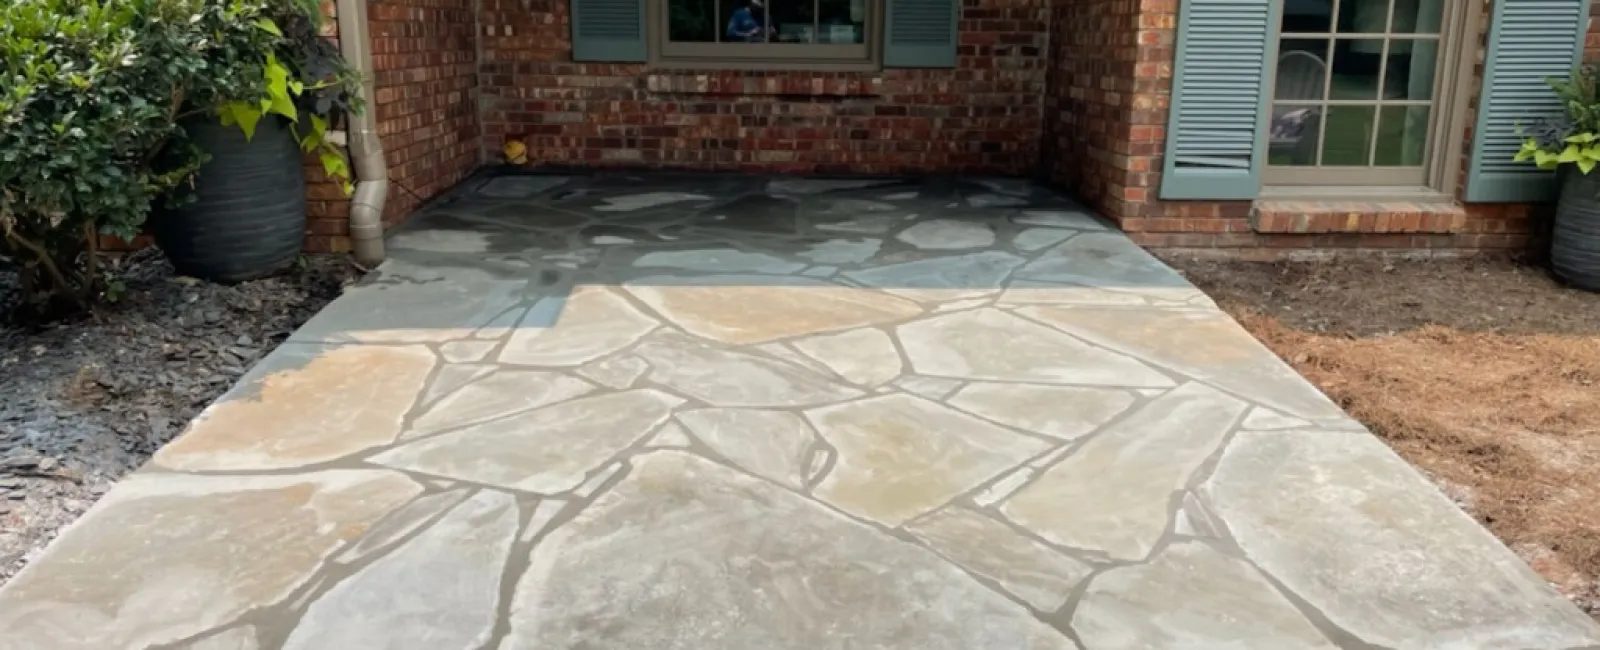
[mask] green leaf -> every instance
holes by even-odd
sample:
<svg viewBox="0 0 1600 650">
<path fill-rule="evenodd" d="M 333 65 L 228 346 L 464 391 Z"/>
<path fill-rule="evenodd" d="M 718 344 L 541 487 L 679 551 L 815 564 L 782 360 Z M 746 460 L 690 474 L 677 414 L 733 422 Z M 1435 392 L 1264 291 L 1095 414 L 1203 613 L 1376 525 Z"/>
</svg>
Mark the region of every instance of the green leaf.
<svg viewBox="0 0 1600 650">
<path fill-rule="evenodd" d="M 1577 166 L 1583 174 L 1587 175 L 1596 167 L 1597 161 L 1592 158 L 1584 158 L 1577 161 Z"/>
<path fill-rule="evenodd" d="M 269 18 L 262 17 L 253 22 L 260 29 L 280 38 L 284 38 L 284 35 L 277 25 Z"/>
<path fill-rule="evenodd" d="M 1573 163 L 1577 162 L 1581 159 L 1580 148 L 1575 144 L 1568 144 L 1562 151 L 1556 159 L 1558 163 Z"/>
<path fill-rule="evenodd" d="M 1535 161 L 1538 167 L 1542 169 L 1554 169 L 1559 163 L 1559 155 L 1541 150 L 1535 153 Z"/>
<path fill-rule="evenodd" d="M 223 125 L 237 124 L 245 134 L 247 141 L 252 139 L 257 125 L 263 114 L 260 110 L 256 109 L 255 105 L 247 102 L 227 102 L 219 111 Z"/>
</svg>

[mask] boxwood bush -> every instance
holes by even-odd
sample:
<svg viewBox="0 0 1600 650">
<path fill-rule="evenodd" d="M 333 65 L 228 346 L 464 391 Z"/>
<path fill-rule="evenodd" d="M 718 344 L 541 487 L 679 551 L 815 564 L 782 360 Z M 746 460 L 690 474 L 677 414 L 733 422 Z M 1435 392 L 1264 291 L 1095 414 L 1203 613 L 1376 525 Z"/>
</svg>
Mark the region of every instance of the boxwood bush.
<svg viewBox="0 0 1600 650">
<path fill-rule="evenodd" d="M 201 162 L 200 153 L 182 144 L 178 121 L 187 112 L 212 111 L 227 101 L 260 101 L 264 57 L 282 37 L 268 17 L 268 3 L 261 0 L 5 0 L 0 3 L 0 236 L 0 247 L 20 271 L 24 293 L 42 305 L 54 302 L 89 303 L 102 288 L 94 260 L 98 233 L 130 238 L 138 233 L 153 201 L 189 177 Z"/>
</svg>

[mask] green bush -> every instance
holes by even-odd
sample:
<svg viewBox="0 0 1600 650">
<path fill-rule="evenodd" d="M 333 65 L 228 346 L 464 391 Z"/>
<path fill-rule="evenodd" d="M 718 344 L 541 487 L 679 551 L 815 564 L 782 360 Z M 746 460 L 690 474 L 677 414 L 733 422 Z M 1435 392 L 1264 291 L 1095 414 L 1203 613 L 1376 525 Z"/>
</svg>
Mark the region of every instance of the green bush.
<svg viewBox="0 0 1600 650">
<path fill-rule="evenodd" d="M 229 101 L 261 101 L 265 58 L 283 39 L 270 17 L 272 4 L 263 0 L 5 0 L 0 6 L 0 215 L 0 241 L 21 270 L 24 292 L 39 302 L 65 299 L 82 307 L 99 292 L 100 280 L 94 261 L 97 233 L 130 238 L 138 233 L 153 201 L 190 177 L 202 161 L 199 152 L 183 145 L 178 121 L 187 114 L 206 113 Z"/>
</svg>

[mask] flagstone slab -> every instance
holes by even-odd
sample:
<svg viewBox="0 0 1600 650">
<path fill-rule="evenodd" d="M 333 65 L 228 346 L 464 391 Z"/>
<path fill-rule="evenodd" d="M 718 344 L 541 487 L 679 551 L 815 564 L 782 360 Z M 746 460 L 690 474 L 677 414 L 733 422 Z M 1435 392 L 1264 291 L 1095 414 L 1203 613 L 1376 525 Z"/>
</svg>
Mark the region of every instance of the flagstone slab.
<svg viewBox="0 0 1600 650">
<path fill-rule="evenodd" d="M 955 250 L 979 248 L 991 246 L 995 243 L 995 231 L 989 226 L 979 222 L 944 219 L 935 219 L 918 222 L 898 233 L 896 239 L 917 248 L 925 250 Z"/>
<path fill-rule="evenodd" d="M 511 629 L 500 650 L 578 647 L 808 650 L 839 646 L 844 640 L 857 647 L 966 650 L 974 648 L 1073 649 L 1072 641 L 1033 617 L 1027 609 L 988 589 L 928 551 L 873 530 L 778 487 L 681 452 L 661 451 L 637 457 L 631 474 L 535 547 L 511 608 Z M 641 571 L 639 558 L 650 558 L 650 569 Z"/>
<path fill-rule="evenodd" d="M 246 625 L 228 629 L 195 642 L 184 646 L 184 650 L 256 650 L 260 649 L 256 628 L 251 625 Z"/>
<path fill-rule="evenodd" d="M 949 405 L 992 421 L 1063 440 L 1075 439 L 1093 431 L 1122 412 L 1134 402 L 1134 397 L 1126 391 L 1113 389 L 986 383 L 972 383 L 946 400 Z"/>
<path fill-rule="evenodd" d="M 522 293 L 528 285 L 528 279 L 503 277 L 478 268 L 427 265 L 391 259 L 378 268 L 375 278 L 346 289 L 340 299 L 330 304 L 289 337 L 289 342 L 312 343 L 411 343 L 440 342 L 467 337 L 522 300 Z"/>
<path fill-rule="evenodd" d="M 1024 209 L 1011 220 L 1018 224 L 1055 228 L 1103 231 L 1109 228 L 1085 210 L 1066 210 Z"/>
<path fill-rule="evenodd" d="M 1035 305 L 1077 305 L 1107 307 L 1147 307 L 1151 303 L 1139 294 L 1106 288 L 1074 285 L 1057 282 L 1042 282 L 1026 280 L 1013 280 L 996 301 L 1001 307 Z"/>
<path fill-rule="evenodd" d="M 447 364 L 440 368 L 423 393 L 421 404 L 426 405 L 432 403 L 441 397 L 453 393 L 469 382 L 487 375 L 499 368 L 491 364 L 470 364 Z"/>
<path fill-rule="evenodd" d="M 409 647 L 449 650 L 475 650 L 488 640 L 497 619 L 501 576 L 517 531 L 519 515 L 515 499 L 509 494 L 485 490 L 473 495 L 416 537 L 334 585 L 311 603 L 283 646 L 284 650 L 312 650 L 324 648 L 386 650 Z"/>
<path fill-rule="evenodd" d="M 823 364 L 847 380 L 859 385 L 876 386 L 901 376 L 903 369 L 902 360 L 891 339 L 883 331 L 874 329 L 858 329 L 840 333 L 816 336 L 794 341 L 793 346 L 801 352 Z"/>
<path fill-rule="evenodd" d="M 814 244 L 802 251 L 797 255 L 814 263 L 831 265 L 860 263 L 868 260 L 878 253 L 882 245 L 882 240 L 874 238 L 863 238 L 859 239 L 833 239 Z"/>
<path fill-rule="evenodd" d="M 413 533 L 462 501 L 469 495 L 470 490 L 462 487 L 440 492 L 425 494 L 393 512 L 371 528 L 369 533 L 334 557 L 334 561 L 344 564 L 362 561 Z"/>
<path fill-rule="evenodd" d="M 1179 274 L 1120 233 L 1090 232 L 1078 235 L 1043 253 L 1016 273 L 1016 278 L 1036 281 L 1061 282 L 1100 287 L 1179 301 L 1203 295 Z"/>
<path fill-rule="evenodd" d="M 1185 486 L 1197 469 L 1213 454 L 1249 405 L 1204 385 L 1190 383 L 1144 404 L 1139 410 L 1093 437 L 1002 504 L 1001 511 L 1011 520 L 1056 544 L 1103 553 L 1117 560 L 1143 560 L 1168 528 L 1173 493 Z"/>
<path fill-rule="evenodd" d="M 998 290 L 1011 272 L 1025 262 L 1024 258 L 1001 251 L 984 251 L 973 253 L 899 263 L 843 273 L 845 277 L 867 288 L 926 302 L 941 302 L 988 295 Z"/>
<path fill-rule="evenodd" d="M 12 640 L 54 650 L 142 648 L 169 643 L 229 624 L 248 611 L 278 603 L 307 581 L 329 555 L 362 536 L 372 524 L 416 495 L 422 487 L 399 473 L 376 470 L 333 470 L 294 475 L 248 476 L 213 476 L 138 474 L 123 481 L 0 592 L 0 645 Z"/>
<path fill-rule="evenodd" d="M 629 212 L 676 203 L 690 201 L 710 201 L 711 197 L 703 194 L 683 192 L 650 192 L 646 193 L 606 197 L 602 199 L 604 204 L 594 207 L 595 212 Z"/>
<path fill-rule="evenodd" d="M 786 260 L 769 254 L 748 252 L 730 248 L 672 251 L 658 251 L 645 254 L 634 260 L 633 266 L 641 268 L 655 267 L 707 272 L 785 274 L 793 273 L 805 268 L 805 264 Z"/>
<path fill-rule="evenodd" d="M 1146 564 L 1112 569 L 1094 579 L 1074 614 L 1072 625 L 1087 650 L 1188 650 L 1196 648 L 1225 648 L 1243 650 L 1332 650 L 1336 648 L 1296 608 L 1248 563 L 1225 555 L 1201 542 L 1173 543 Z"/>
<path fill-rule="evenodd" d="M 648 363 L 636 355 L 625 354 L 596 361 L 579 368 L 576 372 L 585 378 L 610 388 L 619 389 L 632 387 L 649 369 Z"/>
<path fill-rule="evenodd" d="M 1565 648 L 1600 644 L 1600 627 L 1578 610 L 1376 438 L 1361 432 L 1240 432 L 1203 488 L 1203 497 L 1226 524 L 1247 557 L 1286 588 L 1318 609 L 1334 624 L 1368 643 L 1400 648 Z"/>
<path fill-rule="evenodd" d="M 807 422 L 794 413 L 749 409 L 700 409 L 681 412 L 676 416 L 699 440 L 735 465 L 756 475 L 795 489 L 802 487 L 805 481 L 805 473 L 815 435 Z"/>
<path fill-rule="evenodd" d="M 797 365 L 746 352 L 715 348 L 678 337 L 662 337 L 644 341 L 635 351 L 651 365 L 649 380 L 714 406 L 725 407 L 800 407 L 841 401 L 860 396 L 861 392 Z"/>
<path fill-rule="evenodd" d="M 159 466 L 179 470 L 202 471 L 284 469 L 330 461 L 393 442 L 401 431 L 404 415 L 418 398 L 438 359 L 423 346 L 321 346 L 285 345 L 276 349 L 223 397 L 200 414 L 184 434 L 160 450 L 153 461 Z"/>
<path fill-rule="evenodd" d="M 1044 249 L 1059 244 L 1075 234 L 1070 231 L 1053 228 L 1036 227 L 1022 230 L 1013 235 L 1012 244 L 1019 251 L 1032 252 Z"/>
<path fill-rule="evenodd" d="M 504 364 L 555 367 L 576 366 L 613 353 L 634 343 L 658 325 L 654 319 L 641 312 L 619 295 L 601 287 L 584 287 L 565 298 L 546 298 L 535 304 L 511 334 L 499 356 L 499 361 Z"/>
<path fill-rule="evenodd" d="M 555 372 L 524 370 L 501 370 L 466 384 L 438 401 L 417 417 L 404 438 L 409 439 L 435 432 L 501 418 L 531 409 L 560 402 L 592 392 L 596 387 L 582 380 Z"/>
<path fill-rule="evenodd" d="M 1051 307 L 1020 308 L 1017 313 L 1104 346 L 1208 382 L 1304 418 L 1341 418 L 1345 415 L 1336 405 L 1222 311 L 1210 311 L 1069 309 Z"/>
<path fill-rule="evenodd" d="M 1071 592 L 1093 570 L 1088 564 L 1065 556 L 993 519 L 975 511 L 952 505 L 907 524 L 906 529 L 938 553 L 967 570 L 996 582 L 1000 587 L 1042 612 L 1053 612 L 1062 606 Z"/>
<path fill-rule="evenodd" d="M 909 395 L 892 394 L 806 411 L 806 416 L 820 433 L 839 453 L 836 465 L 815 489 L 817 497 L 848 512 L 893 528 L 972 489 L 1045 449 L 1049 443 L 1007 430 L 936 403 Z"/>
<path fill-rule="evenodd" d="M 582 485 L 588 473 L 665 422 L 682 399 L 655 390 L 641 389 L 581 398 L 405 444 L 373 457 L 372 462 L 391 467 L 541 494 L 556 494 Z"/>
<path fill-rule="evenodd" d="M 861 189 L 890 184 L 893 180 L 871 179 L 821 179 L 799 178 L 784 178 L 769 181 L 764 190 L 769 194 L 811 195 L 846 190 Z"/>
<path fill-rule="evenodd" d="M 625 282 L 625 288 L 673 324 L 692 334 L 716 341 L 737 345 L 765 342 L 790 337 L 829 332 L 901 320 L 919 314 L 921 308 L 908 301 L 812 278 L 798 277 L 779 278 L 738 275 L 711 276 L 652 276 Z"/>
<path fill-rule="evenodd" d="M 1051 328 L 993 309 L 979 309 L 926 318 L 897 328 L 897 335 L 915 371 L 920 374 L 963 379 L 1142 387 L 1162 387 L 1174 385 L 1171 379 L 1134 358 L 1092 346 Z"/>
</svg>

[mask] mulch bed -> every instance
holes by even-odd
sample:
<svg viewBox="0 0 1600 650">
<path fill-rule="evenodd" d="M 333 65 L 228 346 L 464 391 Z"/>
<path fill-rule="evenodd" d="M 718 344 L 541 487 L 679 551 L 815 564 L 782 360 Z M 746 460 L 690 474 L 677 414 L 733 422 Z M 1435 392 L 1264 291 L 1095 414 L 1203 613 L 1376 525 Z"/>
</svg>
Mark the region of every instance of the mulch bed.
<svg viewBox="0 0 1600 650">
<path fill-rule="evenodd" d="M 214 285 L 176 276 L 157 250 L 151 249 L 108 260 L 126 284 L 125 294 L 97 314 L 49 323 L 30 322 L 11 306 L 16 304 L 16 277 L 0 263 L 0 311 L 0 339 L 0 493 L 0 585 L 9 578 L 122 476 L 139 466 L 252 365 L 343 290 L 359 273 L 344 256 L 310 256 L 285 275 L 231 286 Z"/>
<path fill-rule="evenodd" d="M 1600 619 L 1600 295 L 1565 288 L 1550 280 L 1542 270 L 1507 259 L 1412 262 L 1362 259 L 1320 263 L 1272 264 L 1169 259 L 1253 333 L 1418 468 L 1560 590 L 1592 615 Z"/>
</svg>

